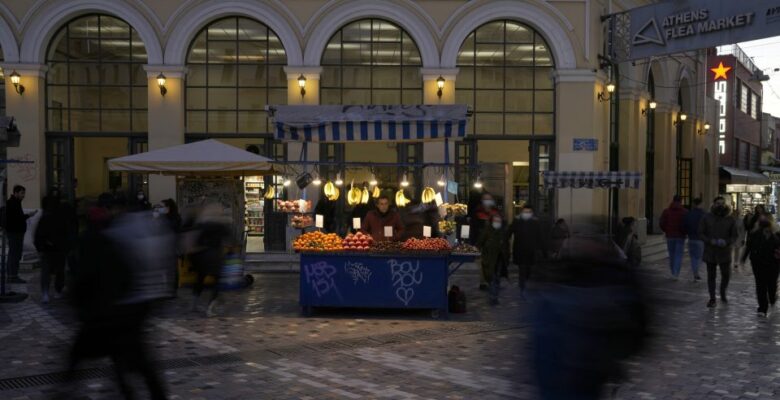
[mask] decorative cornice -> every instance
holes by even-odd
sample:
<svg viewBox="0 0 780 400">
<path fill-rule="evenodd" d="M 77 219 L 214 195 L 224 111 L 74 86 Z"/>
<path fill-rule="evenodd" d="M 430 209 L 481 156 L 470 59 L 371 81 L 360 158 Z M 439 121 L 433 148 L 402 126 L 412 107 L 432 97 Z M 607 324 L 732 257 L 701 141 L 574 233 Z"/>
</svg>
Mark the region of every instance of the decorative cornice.
<svg viewBox="0 0 780 400">
<path fill-rule="evenodd" d="M 176 65 L 144 65 L 143 67 L 147 74 L 147 78 L 156 78 L 161 72 L 168 78 L 184 78 L 188 72 L 188 68 L 186 66 Z"/>
<path fill-rule="evenodd" d="M 288 80 L 296 79 L 302 74 L 308 80 L 320 80 L 323 68 L 321 67 L 295 66 L 288 66 L 283 68 L 287 76 Z"/>
<path fill-rule="evenodd" d="M 553 77 L 557 83 L 598 83 L 603 84 L 607 79 L 606 75 L 602 70 L 584 69 L 558 69 L 553 72 Z"/>
<path fill-rule="evenodd" d="M 440 76 L 449 81 L 456 81 L 459 72 L 459 68 L 421 68 L 420 71 L 424 81 L 436 80 Z"/>
<path fill-rule="evenodd" d="M 49 67 L 45 64 L 16 63 L 4 63 L 0 64 L 5 72 L 6 75 L 11 73 L 11 71 L 15 71 L 21 75 L 35 76 L 40 77 L 45 77 Z"/>
</svg>

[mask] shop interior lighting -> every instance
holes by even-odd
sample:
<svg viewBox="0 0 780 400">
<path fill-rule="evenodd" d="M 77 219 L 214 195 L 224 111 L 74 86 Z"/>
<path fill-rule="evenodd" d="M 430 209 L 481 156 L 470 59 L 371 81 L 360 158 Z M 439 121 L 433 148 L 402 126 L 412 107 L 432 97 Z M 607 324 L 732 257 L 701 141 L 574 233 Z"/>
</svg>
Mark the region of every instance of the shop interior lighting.
<svg viewBox="0 0 780 400">
<path fill-rule="evenodd" d="M 19 95 L 23 94 L 25 90 L 24 86 L 20 84 L 20 76 L 14 69 L 10 75 L 11 80 L 14 86 L 16 91 Z"/>
<path fill-rule="evenodd" d="M 442 175 L 437 182 L 437 185 L 441 187 L 444 187 L 446 184 L 446 180 L 444 176 L 445 175 Z"/>
<path fill-rule="evenodd" d="M 438 87 L 437 95 L 440 99 L 441 98 L 443 94 L 443 90 L 445 83 L 445 78 L 444 78 L 441 76 L 439 76 L 436 81 L 437 83 L 437 89 Z"/>
<path fill-rule="evenodd" d="M 306 92 L 305 89 L 306 81 L 306 77 L 302 74 L 300 74 L 297 80 L 298 80 L 298 84 L 300 89 L 300 92 L 302 97 L 305 96 Z"/>
<path fill-rule="evenodd" d="M 375 186 L 379 183 L 378 182 L 376 178 L 375 174 L 372 173 L 371 178 L 370 182 L 369 180 L 369 185 L 371 186 Z"/>
<path fill-rule="evenodd" d="M 335 183 L 336 186 L 342 186 L 344 182 L 343 181 L 341 178 L 340 173 L 337 173 L 336 179 L 334 183 Z"/>
<path fill-rule="evenodd" d="M 475 189 L 481 189 L 483 186 L 483 184 L 481 180 L 481 177 L 478 176 L 476 180 L 473 185 Z"/>
<path fill-rule="evenodd" d="M 403 178 L 400 184 L 404 188 L 409 186 L 409 183 L 407 178 L 407 174 L 405 174 L 404 173 Z"/>
<path fill-rule="evenodd" d="M 613 92 L 617 89 L 615 83 L 610 81 L 606 85 L 606 90 L 607 94 L 606 95 L 603 91 L 598 94 L 598 100 L 601 102 L 605 102 L 610 100 L 612 96 L 611 96 Z"/>
<path fill-rule="evenodd" d="M 651 110 L 655 110 L 657 107 L 657 102 L 653 101 L 650 101 L 648 105 L 648 108 L 644 108 L 642 111 L 642 114 L 645 115 Z"/>
<path fill-rule="evenodd" d="M 316 186 L 320 186 L 322 183 L 322 181 L 318 174 L 313 178 L 312 184 Z"/>
<path fill-rule="evenodd" d="M 165 86 L 166 82 L 166 78 L 164 74 L 160 73 L 157 77 L 157 81 L 160 92 L 162 96 L 165 96 L 167 92 L 167 88 Z"/>
</svg>

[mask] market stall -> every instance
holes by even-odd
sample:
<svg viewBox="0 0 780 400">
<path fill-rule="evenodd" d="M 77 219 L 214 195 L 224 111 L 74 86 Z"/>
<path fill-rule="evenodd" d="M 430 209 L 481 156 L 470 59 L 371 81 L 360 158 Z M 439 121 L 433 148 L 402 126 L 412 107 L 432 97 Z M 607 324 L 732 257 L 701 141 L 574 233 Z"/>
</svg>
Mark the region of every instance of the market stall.
<svg viewBox="0 0 780 400">
<path fill-rule="evenodd" d="M 306 313 L 314 307 L 421 308 L 432 309 L 438 314 L 447 312 L 447 288 L 449 275 L 465 262 L 473 261 L 476 254 L 473 248 L 453 251 L 455 209 L 459 213 L 466 208 L 446 205 L 453 182 L 449 181 L 449 141 L 464 139 L 469 112 L 466 105 L 365 106 L 354 105 L 334 106 L 269 106 L 278 141 L 302 142 L 301 161 L 295 164 L 302 175 L 327 167 L 337 171 L 335 184 L 329 180 L 322 191 L 328 201 L 339 199 L 341 182 L 355 182 L 346 175 L 346 168 L 368 168 L 370 179 L 364 179 L 357 173 L 358 181 L 368 181 L 363 186 L 351 184 L 342 188 L 350 206 L 368 203 L 369 196 L 377 199 L 379 191 L 374 172 L 378 167 L 401 171 L 429 168 L 437 168 L 436 184 L 442 192 L 435 192 L 433 183 L 418 186 L 419 204 L 440 207 L 444 222 L 419 227 L 424 238 L 412 238 L 401 243 L 393 219 L 368 215 L 353 219 L 352 232 L 343 237 L 318 231 L 305 233 L 294 241 L 293 248 L 301 253 L 300 304 Z M 444 147 L 444 163 L 393 162 L 307 162 L 307 143 L 416 143 L 440 140 Z M 398 186 L 391 185 L 395 206 L 402 209 L 410 204 L 407 176 L 404 172 Z M 323 216 L 314 214 L 315 229 L 323 228 Z M 430 237 L 434 231 L 440 231 L 451 239 Z M 367 230 L 366 218 L 372 218 L 372 229 Z"/>
<path fill-rule="evenodd" d="M 108 167 L 112 171 L 147 174 L 171 175 L 177 177 L 177 202 L 183 216 L 193 215 L 202 207 L 208 204 L 220 205 L 224 219 L 230 221 L 233 231 L 233 242 L 239 245 L 230 249 L 228 266 L 224 269 L 229 276 L 223 276 L 222 284 L 227 288 L 240 285 L 244 274 L 242 259 L 244 254 L 245 228 L 244 192 L 243 177 L 262 175 L 272 173 L 271 159 L 248 152 L 215 140 L 206 140 L 108 160 Z M 185 284 L 194 279 L 186 267 L 180 266 L 180 283 Z"/>
</svg>

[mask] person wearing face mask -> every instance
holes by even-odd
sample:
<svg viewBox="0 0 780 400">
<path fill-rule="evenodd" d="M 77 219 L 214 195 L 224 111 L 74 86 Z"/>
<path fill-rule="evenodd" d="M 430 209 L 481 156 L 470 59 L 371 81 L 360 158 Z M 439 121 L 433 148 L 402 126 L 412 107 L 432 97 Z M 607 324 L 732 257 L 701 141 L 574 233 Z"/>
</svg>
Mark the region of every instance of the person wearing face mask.
<svg viewBox="0 0 780 400">
<path fill-rule="evenodd" d="M 777 282 L 780 269 L 775 253 L 780 247 L 780 240 L 771 213 L 763 212 L 756 221 L 756 229 L 748 235 L 744 254 L 742 258 L 742 264 L 749 256 L 756 284 L 756 293 L 758 304 L 757 312 L 766 317 L 769 305 L 774 306 L 777 296 Z"/>
<path fill-rule="evenodd" d="M 730 209 L 726 204 L 724 198 L 719 196 L 715 199 L 710 213 L 704 216 L 699 226 L 699 237 L 705 244 L 703 259 L 707 266 L 708 287 L 710 299 L 706 306 L 711 308 L 716 306 L 716 291 L 717 269 L 720 268 L 721 275 L 720 296 L 723 303 L 728 303 L 726 295 L 731 272 L 732 248 L 738 238 L 737 221 L 730 214 Z"/>
<path fill-rule="evenodd" d="M 509 253 L 509 251 L 506 240 L 506 234 L 502 216 L 496 215 L 491 218 L 491 224 L 484 228 L 478 240 L 477 245 L 481 251 L 481 280 L 489 285 L 489 303 L 492 305 L 498 305 L 498 295 L 501 265 L 506 263 Z"/>
<path fill-rule="evenodd" d="M 152 209 L 151 203 L 148 200 L 143 190 L 139 190 L 136 195 L 136 200 L 133 208 L 132 206 L 132 211 L 148 211 Z"/>
<path fill-rule="evenodd" d="M 513 238 L 512 252 L 513 258 L 513 262 L 519 267 L 519 286 L 524 296 L 527 281 L 530 277 L 532 268 L 536 260 L 536 251 L 541 250 L 546 256 L 546 250 L 541 229 L 541 225 L 538 220 L 534 216 L 533 207 L 527 203 L 523 207 L 521 212 L 509 226 L 507 234 L 507 241 Z"/>
<path fill-rule="evenodd" d="M 471 218 L 470 225 L 471 233 L 470 237 L 471 244 L 476 245 L 483 229 L 491 223 L 491 219 L 494 215 L 498 215 L 500 214 L 496 207 L 496 203 L 493 197 L 490 193 L 485 192 L 481 196 L 480 203 L 475 210 Z"/>
</svg>

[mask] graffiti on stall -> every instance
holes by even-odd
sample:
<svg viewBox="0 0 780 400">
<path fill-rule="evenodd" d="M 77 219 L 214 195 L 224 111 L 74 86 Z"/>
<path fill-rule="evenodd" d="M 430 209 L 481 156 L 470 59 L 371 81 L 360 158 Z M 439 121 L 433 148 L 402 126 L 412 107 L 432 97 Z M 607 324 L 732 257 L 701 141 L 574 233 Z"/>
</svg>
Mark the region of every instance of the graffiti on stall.
<svg viewBox="0 0 780 400">
<path fill-rule="evenodd" d="M 8 167 L 15 176 L 16 179 L 22 182 L 31 182 L 36 180 L 38 170 L 37 163 L 30 153 L 27 153 L 19 157 L 14 157 L 14 161 L 23 161 L 20 163 L 9 163 Z"/>
<path fill-rule="evenodd" d="M 411 261 L 398 262 L 396 259 L 387 260 L 388 265 L 390 266 L 393 284 L 396 289 L 396 297 L 408 307 L 415 294 L 414 288 L 423 282 L 423 275 L 421 270 L 419 260 L 415 264 Z"/>
<path fill-rule="evenodd" d="M 334 278 L 337 271 L 335 267 L 323 261 L 317 263 L 305 265 L 304 270 L 307 284 L 311 285 L 318 298 L 331 292 L 332 290 L 340 299 L 341 297 Z"/>
<path fill-rule="evenodd" d="M 372 273 L 370 269 L 366 266 L 361 263 L 357 262 L 346 262 L 344 268 L 347 273 L 351 276 L 355 285 L 360 281 L 364 283 L 364 284 L 368 284 Z"/>
</svg>

